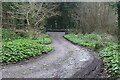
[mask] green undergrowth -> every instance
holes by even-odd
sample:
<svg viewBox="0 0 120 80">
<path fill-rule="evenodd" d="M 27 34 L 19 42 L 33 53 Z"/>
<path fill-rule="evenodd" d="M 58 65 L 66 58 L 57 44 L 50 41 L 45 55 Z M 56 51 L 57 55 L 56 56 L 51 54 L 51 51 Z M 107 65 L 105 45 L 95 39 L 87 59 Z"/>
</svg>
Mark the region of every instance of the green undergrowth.
<svg viewBox="0 0 120 80">
<path fill-rule="evenodd" d="M 2 29 L 2 40 L 3 42 L 12 41 L 17 39 L 21 39 L 26 37 L 25 36 L 21 37 L 20 35 L 15 33 L 14 31 L 6 29 Z"/>
<path fill-rule="evenodd" d="M 41 35 L 40 37 L 34 38 L 32 39 L 38 43 L 43 44 L 49 44 L 53 41 L 49 38 L 49 36 L 45 34 Z"/>
<path fill-rule="evenodd" d="M 119 63 L 120 59 L 120 54 L 117 41 L 113 38 L 111 36 L 107 36 L 107 34 L 96 34 L 90 33 L 92 34 L 83 34 L 85 35 L 81 34 L 76 34 L 78 35 L 74 34 L 68 34 L 64 35 L 65 38 L 75 44 L 86 47 L 91 48 L 99 52 L 101 57 L 102 57 L 106 70 L 107 68 L 108 73 L 109 73 L 113 76 L 120 77 L 120 61 Z"/>
<path fill-rule="evenodd" d="M 30 57 L 38 56 L 44 53 L 47 53 L 53 49 L 53 47 L 47 44 L 50 44 L 51 43 L 51 40 L 47 34 L 43 34 L 43 35 L 41 35 L 38 37 L 33 39 L 30 39 L 26 37 L 26 38 L 25 37 L 21 37 L 20 36 L 12 32 L 12 33 L 9 34 L 15 34 L 7 37 L 7 34 L 6 34 L 8 32 L 4 33 L 4 35 L 1 36 L 4 36 L 3 38 L 3 41 L 2 41 L 2 49 L 0 49 L 0 51 L 1 53 L 0 54 L 1 55 L 1 60 L 0 60 L 3 64 L 12 64 L 12 63 L 15 63 L 23 60 L 29 59 Z M 5 34 L 6 36 L 4 36 Z"/>
</svg>

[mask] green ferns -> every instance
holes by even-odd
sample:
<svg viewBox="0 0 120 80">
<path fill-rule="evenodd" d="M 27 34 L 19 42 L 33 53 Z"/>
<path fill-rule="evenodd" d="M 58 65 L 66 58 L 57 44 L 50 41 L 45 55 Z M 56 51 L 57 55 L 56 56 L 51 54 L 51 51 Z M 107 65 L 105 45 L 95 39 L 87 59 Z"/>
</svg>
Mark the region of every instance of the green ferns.
<svg viewBox="0 0 120 80">
<path fill-rule="evenodd" d="M 65 38 L 73 43 L 77 44 L 81 46 L 85 46 L 86 47 L 91 48 L 98 51 L 100 54 L 101 52 L 100 56 L 102 57 L 105 67 L 108 71 L 110 73 L 115 76 L 120 77 L 120 52 L 118 50 L 118 46 L 117 42 L 116 42 L 113 40 L 107 39 L 104 34 L 99 35 L 97 34 L 84 34 L 86 35 L 80 34 L 76 34 L 78 35 L 72 34 L 68 34 L 64 35 L 64 37 Z"/>
</svg>

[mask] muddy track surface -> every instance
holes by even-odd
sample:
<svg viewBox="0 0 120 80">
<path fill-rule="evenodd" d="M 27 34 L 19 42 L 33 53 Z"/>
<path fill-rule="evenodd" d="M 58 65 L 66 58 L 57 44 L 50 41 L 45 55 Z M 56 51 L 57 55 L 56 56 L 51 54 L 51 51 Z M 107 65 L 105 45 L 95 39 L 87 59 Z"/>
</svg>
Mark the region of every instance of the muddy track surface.
<svg viewBox="0 0 120 80">
<path fill-rule="evenodd" d="M 75 78 L 92 77 L 90 78 L 96 77 L 100 69 L 101 61 L 98 55 L 92 51 L 84 48 L 83 47 L 79 47 L 71 43 L 65 39 L 63 37 L 64 33 L 62 32 L 50 32 L 48 33 L 53 41 L 51 45 L 54 47 L 54 50 L 48 53 L 38 57 L 30 59 L 31 60 L 23 61 L 21 62 L 16 64 L 8 65 L 2 67 L 2 77 L 5 78 Z"/>
</svg>

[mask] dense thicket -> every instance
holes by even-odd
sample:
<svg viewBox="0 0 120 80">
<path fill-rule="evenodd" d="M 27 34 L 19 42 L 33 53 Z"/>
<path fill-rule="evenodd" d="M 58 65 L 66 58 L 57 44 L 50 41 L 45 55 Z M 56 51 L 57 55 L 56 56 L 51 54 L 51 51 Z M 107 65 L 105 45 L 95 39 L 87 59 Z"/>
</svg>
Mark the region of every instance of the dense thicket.
<svg viewBox="0 0 120 80">
<path fill-rule="evenodd" d="M 58 14 L 57 10 L 56 12 L 55 10 L 58 5 L 54 3 L 41 3 L 37 2 L 39 3 L 35 2 L 25 2 L 21 3 L 23 2 L 17 3 L 12 2 L 10 3 L 2 3 L 3 11 L 3 28 L 7 28 L 11 29 L 10 28 L 14 31 L 17 32 L 24 33 L 28 34 L 28 37 L 31 38 L 37 35 L 40 35 L 41 32 L 44 31 L 44 27 L 45 21 L 47 18 Z"/>
<path fill-rule="evenodd" d="M 81 32 L 82 33 L 86 33 L 97 32 L 101 33 L 105 32 L 103 33 L 116 34 L 117 32 L 117 14 L 114 13 L 116 13 L 115 9 L 111 6 L 110 7 L 110 3 L 103 3 L 105 2 L 101 3 L 94 3 L 90 2 L 92 3 L 76 3 L 76 7 L 74 7 L 73 14 L 73 16 L 72 16 L 76 25 L 75 24 L 76 30 L 77 33 Z"/>
<path fill-rule="evenodd" d="M 22 3 L 3 3 L 3 23 L 4 27 L 8 27 L 8 25 L 16 29 L 20 29 L 25 30 L 21 32 L 28 32 L 29 36 L 30 37 L 31 37 L 36 34 L 41 33 L 45 28 L 46 20 L 51 17 L 55 16 L 59 16 L 58 15 L 63 17 L 61 25 L 62 24 L 64 24 L 64 28 L 65 27 L 69 30 L 71 27 L 75 29 L 74 30 L 72 29 L 74 32 L 79 33 L 86 33 L 96 32 L 113 34 L 113 35 L 117 33 L 117 15 L 115 9 L 110 6 L 110 3 L 73 3 L 40 3 L 30 2 L 25 3 L 20 2 Z M 58 22 L 57 22 L 58 24 L 60 23 Z"/>
</svg>

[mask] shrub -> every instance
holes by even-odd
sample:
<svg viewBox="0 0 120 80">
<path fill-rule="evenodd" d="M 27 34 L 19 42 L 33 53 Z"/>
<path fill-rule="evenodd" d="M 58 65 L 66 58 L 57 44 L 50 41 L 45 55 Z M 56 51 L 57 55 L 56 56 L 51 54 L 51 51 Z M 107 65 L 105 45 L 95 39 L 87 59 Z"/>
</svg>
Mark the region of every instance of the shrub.
<svg viewBox="0 0 120 80">
<path fill-rule="evenodd" d="M 17 34 L 11 30 L 6 29 L 2 29 L 2 40 L 3 42 L 10 41 L 17 39 L 19 39 L 24 38 L 22 37 L 18 34 Z"/>
</svg>

